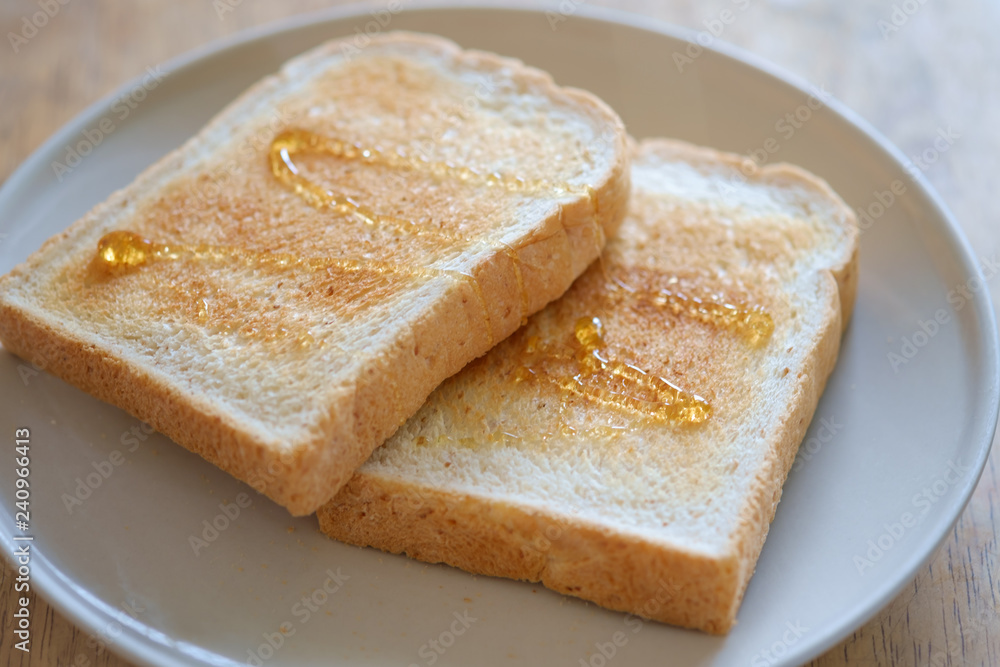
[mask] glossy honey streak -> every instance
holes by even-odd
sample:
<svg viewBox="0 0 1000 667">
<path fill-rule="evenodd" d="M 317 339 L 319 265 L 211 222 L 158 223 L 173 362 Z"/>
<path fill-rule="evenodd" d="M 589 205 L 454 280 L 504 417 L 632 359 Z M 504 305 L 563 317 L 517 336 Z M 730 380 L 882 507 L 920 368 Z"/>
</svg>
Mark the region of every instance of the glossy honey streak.
<svg viewBox="0 0 1000 667">
<path fill-rule="evenodd" d="M 774 330 L 774 323 L 772 317 L 760 307 L 728 300 L 720 295 L 702 296 L 686 294 L 676 287 L 654 290 L 638 290 L 614 279 L 607 286 L 607 295 L 613 299 L 619 299 L 624 296 L 633 301 L 644 301 L 674 314 L 687 317 L 740 335 L 753 347 L 759 347 L 768 341 Z M 678 279 L 672 278 L 670 282 L 675 285 Z"/>
<path fill-rule="evenodd" d="M 382 274 L 393 273 L 408 274 L 412 272 L 389 263 L 369 260 L 362 261 L 347 259 L 302 259 L 288 254 L 258 252 L 237 248 L 204 244 L 162 244 L 151 241 L 129 231 L 112 231 L 99 240 L 97 255 L 91 269 L 104 277 L 122 274 L 157 261 L 185 260 L 233 262 L 247 266 L 276 268 L 282 270 L 299 267 L 312 271 L 334 268 L 347 272 L 355 272 L 376 270 Z M 213 331 L 219 334 L 233 334 L 264 341 L 289 341 L 301 347 L 309 347 L 317 342 L 310 332 L 296 334 L 283 327 L 261 328 L 242 322 L 238 324 L 225 323 Z M 198 320 L 204 323 L 209 322 L 211 306 L 202 298 L 198 304 Z M 325 341 L 319 340 L 319 347 L 325 347 Z"/>
<path fill-rule="evenodd" d="M 656 422 L 680 424 L 700 424 L 711 416 L 711 407 L 705 399 L 683 390 L 667 380 L 650 374 L 634 365 L 613 358 L 604 337 L 603 326 L 598 317 L 583 317 L 575 323 L 573 340 L 576 351 L 571 358 L 548 348 L 535 337 L 529 338 L 524 350 L 526 362 L 515 370 L 514 379 L 518 382 L 533 379 L 540 379 L 555 385 L 570 395 L 580 396 L 604 406 L 619 409 L 636 416 Z M 566 362 L 570 362 L 572 371 L 564 372 Z"/>
<path fill-rule="evenodd" d="M 611 404 L 654 420 L 695 424 L 704 422 L 711 415 L 711 408 L 707 401 L 699 396 L 684 391 L 667 380 L 651 375 L 637 367 L 612 358 L 603 336 L 603 325 L 597 317 L 583 317 L 575 323 L 574 336 L 579 346 L 576 355 L 579 371 L 577 375 L 559 380 L 560 387 L 572 394 L 583 395 L 602 404 Z"/>
<path fill-rule="evenodd" d="M 162 244 L 151 241 L 131 231 L 113 231 L 103 236 L 98 243 L 97 268 L 108 274 L 115 274 L 129 271 L 158 260 L 234 261 L 246 265 L 278 267 L 300 267 L 313 271 L 329 268 L 336 268 L 349 272 L 371 270 L 382 274 L 393 273 L 409 275 L 414 271 L 388 262 L 367 259 L 359 260 L 348 258 L 301 258 L 288 254 L 252 251 L 246 249 L 206 244 Z M 426 269 L 428 276 L 446 272 Z"/>
<path fill-rule="evenodd" d="M 537 337 L 529 338 L 523 352 L 527 361 L 513 372 L 515 381 L 542 379 L 561 388 L 566 394 L 582 396 L 605 406 L 617 408 L 653 421 L 680 424 L 699 424 L 710 418 L 713 409 L 703 397 L 685 391 L 667 380 L 650 374 L 634 365 L 612 358 L 605 340 L 601 320 L 595 317 L 585 317 L 577 320 L 574 327 L 575 353 L 575 373 L 553 372 L 552 361 L 566 358 L 542 344 Z M 687 317 L 741 336 L 751 347 L 760 347 L 769 340 L 774 330 L 773 319 L 762 308 L 728 300 L 720 295 L 698 296 L 687 294 L 677 288 L 678 278 L 670 278 L 670 289 L 638 290 L 616 279 L 609 279 L 604 288 L 605 297 L 615 302 L 628 300 L 635 303 L 644 301 L 679 316 Z M 574 430 L 564 424 L 563 430 Z"/>
<path fill-rule="evenodd" d="M 298 173 L 291 159 L 294 154 L 307 152 L 320 153 L 346 160 L 352 160 L 399 169 L 407 169 L 428 174 L 440 179 L 450 179 L 470 184 L 501 188 L 510 192 L 562 194 L 576 194 L 594 198 L 594 189 L 589 186 L 580 186 L 537 179 L 527 179 L 497 172 L 486 173 L 467 167 L 432 161 L 419 157 L 406 155 L 401 149 L 394 152 L 380 150 L 298 129 L 291 129 L 277 135 L 271 145 L 269 158 L 275 175 L 284 182 L 285 177 L 279 174 L 287 169 L 294 174 Z M 316 194 L 325 199 L 325 191 L 319 187 Z M 353 209 L 356 205 L 348 201 L 348 207 Z M 309 184 L 309 189 L 315 188 L 315 184 Z"/>
<path fill-rule="evenodd" d="M 403 220 L 381 215 L 344 195 L 336 193 L 303 177 L 294 162 L 293 156 L 300 153 L 323 153 L 339 158 L 377 164 L 385 164 L 381 152 L 371 150 L 333 138 L 326 137 L 301 130 L 289 130 L 278 135 L 272 142 L 268 155 L 271 173 L 276 179 L 291 189 L 307 203 L 317 209 L 327 208 L 342 214 L 353 217 L 368 225 L 389 226 L 411 234 L 439 236 L 453 242 L 457 240 L 439 231 L 427 229 Z M 494 341 L 491 318 L 481 287 L 474 277 L 467 274 L 457 274 L 459 279 L 468 283 L 472 288 L 483 311 L 490 346 Z M 520 291 L 523 311 L 526 311 L 526 297 L 519 265 L 515 261 L 514 266 Z"/>
<path fill-rule="evenodd" d="M 663 290 L 650 298 L 654 305 L 666 308 L 677 314 L 683 313 L 699 321 L 734 331 L 742 335 L 752 346 L 757 347 L 765 343 L 774 331 L 774 324 L 770 315 L 759 308 L 726 302 L 717 302 Z"/>
<path fill-rule="evenodd" d="M 497 172 L 483 173 L 467 167 L 429 161 L 399 152 L 389 152 L 298 129 L 281 132 L 272 142 L 269 153 L 269 164 L 273 175 L 315 208 L 327 208 L 355 218 L 368 225 L 388 226 L 411 234 L 433 236 L 455 244 L 465 243 L 464 239 L 440 229 L 422 227 L 409 221 L 382 215 L 342 194 L 336 193 L 304 177 L 295 165 L 293 157 L 301 153 L 321 153 L 341 159 L 429 174 L 436 178 L 454 180 L 472 185 L 499 188 L 511 192 L 525 193 L 574 194 L 584 195 L 596 203 L 596 192 L 590 186 L 580 187 L 540 180 L 528 180 Z M 523 325 L 528 313 L 528 296 L 524 284 L 520 261 L 513 248 L 488 238 L 486 244 L 506 255 L 511 261 L 520 296 Z M 466 279 L 475 291 L 486 316 L 491 345 L 493 337 L 487 309 L 481 288 L 474 277 L 466 275 Z"/>
</svg>

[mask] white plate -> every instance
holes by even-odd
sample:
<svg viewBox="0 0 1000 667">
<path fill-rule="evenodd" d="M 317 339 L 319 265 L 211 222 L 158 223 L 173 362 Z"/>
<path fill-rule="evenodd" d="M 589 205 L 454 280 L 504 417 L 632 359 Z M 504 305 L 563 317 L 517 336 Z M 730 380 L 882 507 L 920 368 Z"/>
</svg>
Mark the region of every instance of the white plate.
<svg viewBox="0 0 1000 667">
<path fill-rule="evenodd" d="M 636 136 L 667 135 L 740 152 L 777 142 L 780 157 L 823 175 L 853 207 L 868 206 L 897 179 L 907 188 L 863 235 L 860 292 L 838 366 L 818 409 L 802 458 L 792 474 L 734 630 L 724 639 L 658 625 L 626 623 L 626 617 L 530 584 L 485 578 L 332 542 L 317 532 L 314 518 L 292 519 L 280 508 L 161 436 L 134 436 L 138 421 L 44 374 L 37 374 L 11 355 L 0 354 L 0 418 L 7 456 L 0 468 L 0 539 L 14 545 L 13 427 L 31 428 L 31 584 L 70 619 L 134 662 L 162 665 L 227 664 L 260 652 L 268 664 L 602 665 L 613 648 L 615 666 L 638 664 L 759 665 L 800 663 L 829 648 L 881 608 L 911 579 L 945 536 L 973 491 L 988 453 L 998 411 L 996 324 L 973 257 L 956 225 L 922 179 L 914 180 L 903 170 L 901 154 L 838 103 L 809 110 L 806 87 L 736 49 L 705 50 L 679 73 L 672 55 L 688 48 L 681 30 L 582 7 L 553 30 L 545 14 L 501 9 L 432 9 L 393 16 L 391 27 L 440 33 L 466 45 L 519 57 L 552 72 L 558 82 L 592 89 L 618 110 Z M 127 114 L 115 95 L 94 105 L 50 139 L 8 180 L 0 195 L 0 269 L 4 272 L 158 157 L 181 143 L 246 86 L 313 44 L 377 25 L 366 8 L 299 19 L 191 55 L 163 67 L 169 73 Z M 59 182 L 52 168 L 105 118 L 101 144 Z M 213 520 L 225 528 L 196 556 L 189 540 Z M 900 351 L 903 339 L 924 344 L 894 371 L 886 354 Z M 220 518 L 220 503 L 234 503 L 242 493 L 252 504 L 233 519 Z M 810 117 L 790 137 L 778 120 L 805 109 Z M 348 577 L 334 594 L 324 593 L 328 567 Z M 949 318 L 932 335 L 917 333 L 941 308 Z M 65 502 L 90 475 L 91 489 L 79 489 L 87 498 L 70 513 Z M 948 292 L 970 281 L 971 299 L 947 301 Z M 315 612 L 300 601 L 317 590 Z M 284 623 L 295 632 L 282 638 L 273 634 Z M 468 628 L 452 621 L 468 611 Z M 919 522 L 904 527 L 907 512 Z"/>
</svg>

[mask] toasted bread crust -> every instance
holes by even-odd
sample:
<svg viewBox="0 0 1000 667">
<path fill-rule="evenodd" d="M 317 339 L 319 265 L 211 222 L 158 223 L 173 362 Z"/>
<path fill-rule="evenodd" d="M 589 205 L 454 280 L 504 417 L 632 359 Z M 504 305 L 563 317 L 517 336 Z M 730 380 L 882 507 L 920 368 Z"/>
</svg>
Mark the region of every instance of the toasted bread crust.
<svg viewBox="0 0 1000 667">
<path fill-rule="evenodd" d="M 357 473 L 333 500 L 317 512 L 321 530 L 335 539 L 360 546 L 369 546 L 432 563 L 445 563 L 473 573 L 542 583 L 551 590 L 592 601 L 604 607 L 679 626 L 722 634 L 732 625 L 723 603 L 735 598 L 741 583 L 740 563 L 735 559 L 722 560 L 692 551 L 671 549 L 639 536 L 606 528 L 555 512 L 541 513 L 528 508 L 468 494 L 456 494 L 361 473 Z"/>
<path fill-rule="evenodd" d="M 515 330 L 522 323 L 522 300 L 517 288 L 517 268 L 506 253 L 495 250 L 472 270 L 481 295 L 467 282 L 454 282 L 423 320 L 410 322 L 385 354 L 367 360 L 355 381 L 334 393 L 322 422 L 310 426 L 310 438 L 291 443 L 250 430 L 235 417 L 148 365 L 122 356 L 113 344 L 62 325 L 58 318 L 10 298 L 11 288 L 45 263 L 46 253 L 62 245 L 76 243 L 81 236 L 187 167 L 203 138 L 245 121 L 236 113 L 240 108 L 257 106 L 300 72 L 340 53 L 343 40 L 334 40 L 288 63 L 278 74 L 267 77 L 249 89 L 191 140 L 144 171 L 130 186 L 116 192 L 0 280 L 0 340 L 7 349 L 105 401 L 115 404 L 300 515 L 310 513 L 331 497 L 373 450 L 418 408 L 435 386 Z M 548 75 L 510 59 L 479 52 L 464 52 L 446 39 L 405 33 L 391 33 L 373 39 L 379 43 L 440 53 L 519 81 L 529 81 L 554 97 L 573 100 L 580 112 L 610 128 L 617 157 L 589 197 L 581 196 L 540 217 L 515 251 L 521 260 L 529 314 L 562 294 L 598 253 L 606 237 L 615 231 L 625 214 L 629 189 L 624 127 L 605 103 L 585 92 L 557 87 Z"/>
<path fill-rule="evenodd" d="M 796 368 L 796 388 L 773 436 L 768 436 L 766 458 L 738 512 L 738 527 L 723 554 L 704 554 L 620 529 L 563 515 L 556 506 L 545 512 L 482 495 L 454 493 L 410 479 L 399 479 L 361 469 L 332 501 L 318 511 L 321 529 L 333 538 L 358 545 L 366 545 L 427 561 L 446 563 L 476 573 L 540 582 L 550 589 L 596 602 L 601 606 L 715 634 L 724 634 L 731 628 L 775 512 L 783 484 L 837 358 L 841 334 L 853 308 L 857 284 L 858 238 L 855 216 L 824 182 L 796 167 L 782 164 L 764 167 L 754 179 L 790 179 L 817 190 L 835 210 L 834 216 L 848 233 L 842 254 L 824 271 L 816 303 L 822 323 L 810 341 L 810 351 L 802 366 Z M 669 140 L 649 140 L 639 145 L 637 156 L 650 152 L 738 167 L 744 164 L 743 157 Z"/>
</svg>

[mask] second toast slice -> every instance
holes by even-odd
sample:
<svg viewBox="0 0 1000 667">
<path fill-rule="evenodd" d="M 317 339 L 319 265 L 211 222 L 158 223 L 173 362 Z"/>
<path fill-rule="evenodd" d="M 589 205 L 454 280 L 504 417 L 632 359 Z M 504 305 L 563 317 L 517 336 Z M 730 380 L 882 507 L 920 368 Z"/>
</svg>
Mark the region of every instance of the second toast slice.
<svg viewBox="0 0 1000 667">
<path fill-rule="evenodd" d="M 843 325 L 852 310 L 856 282 L 858 233 L 853 214 L 825 183 L 788 164 L 758 168 L 739 156 L 665 140 L 647 140 L 638 147 L 632 162 L 633 191 L 629 215 L 601 258 L 559 300 L 531 318 L 528 325 L 439 387 L 417 414 L 368 460 L 335 498 L 318 512 L 321 528 L 334 538 L 486 574 L 529 580 L 616 610 L 719 634 L 731 628 L 781 494 L 782 485 L 836 359 Z"/>
</svg>

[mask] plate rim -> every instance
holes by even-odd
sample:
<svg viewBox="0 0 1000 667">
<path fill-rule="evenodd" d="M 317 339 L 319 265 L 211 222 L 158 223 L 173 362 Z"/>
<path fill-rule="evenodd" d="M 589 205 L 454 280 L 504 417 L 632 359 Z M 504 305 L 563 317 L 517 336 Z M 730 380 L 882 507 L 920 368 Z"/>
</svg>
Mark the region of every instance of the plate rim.
<svg viewBox="0 0 1000 667">
<path fill-rule="evenodd" d="M 1000 411 L 1000 337 L 989 290 L 979 290 L 971 300 L 979 320 L 984 378 L 988 393 L 978 398 L 987 406 L 974 470 L 957 495 L 955 517 L 927 529 L 934 546 L 908 559 L 859 610 L 827 628 L 810 649 L 795 655 L 795 663 L 819 656 L 876 615 L 909 584 L 924 565 L 933 558 L 964 511 L 979 482 L 990 453 Z M 32 580 L 46 603 L 87 634 L 98 635 L 113 622 L 122 626 L 122 633 L 107 647 L 111 652 L 143 665 L 188 665 L 191 658 L 204 664 L 235 665 L 229 658 L 173 640 L 117 611 L 79 586 L 38 551 L 32 556 L 41 567 L 32 567 Z M 578 4 L 574 14 L 595 21 L 610 23 L 690 42 L 763 73 L 774 80 L 808 95 L 814 87 L 804 78 L 749 51 L 716 37 L 708 46 L 697 43 L 698 30 L 623 10 Z M 155 65 L 168 77 L 198 67 L 201 62 L 255 42 L 310 25 L 369 15 L 371 6 L 361 1 L 294 15 L 207 42 Z M 33 151 L 0 185 L 0 211 L 44 165 L 51 153 L 108 112 L 113 101 L 140 83 L 144 72 L 128 80 L 79 111 Z M 944 233 L 967 276 L 983 279 L 983 274 L 963 230 L 923 172 L 910 175 L 931 206 L 933 215 L 945 224 L 934 226 Z M 899 167 L 904 168 L 909 159 L 869 122 L 832 95 L 824 104 Z M 472 4 L 454 0 L 433 0 L 402 10 L 411 14 L 449 11 L 472 12 L 483 10 L 542 15 L 546 8 L 497 0 L 478 0 Z M 8 541 L 14 534 L 2 525 L 0 537 Z M 9 566 L 12 558 L 5 552 L 4 558 Z M 786 659 L 777 664 L 793 664 Z"/>
</svg>

